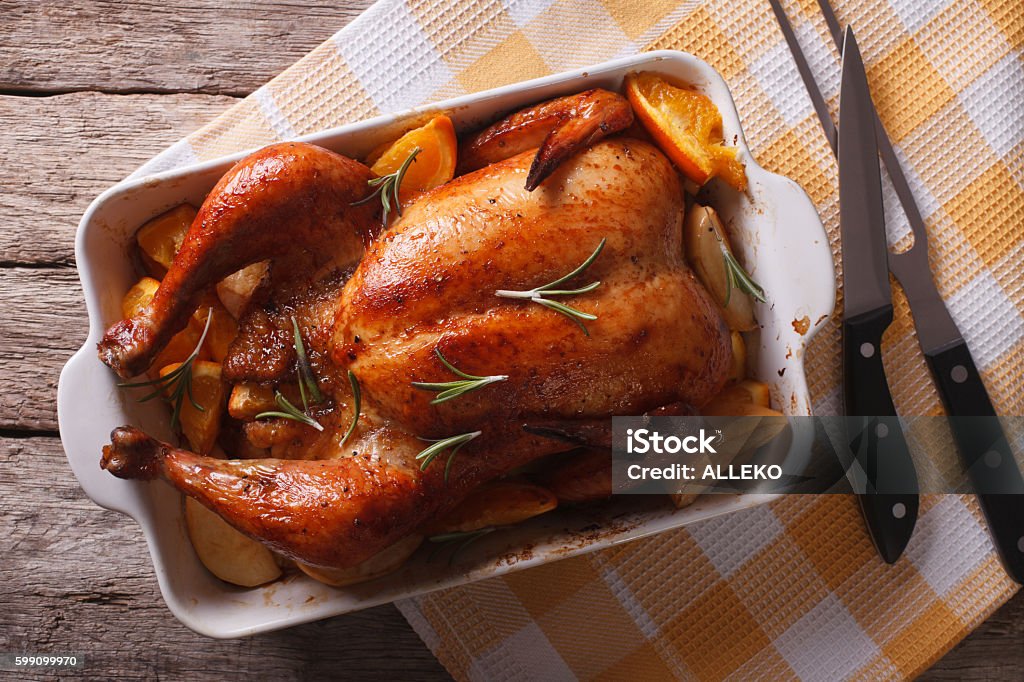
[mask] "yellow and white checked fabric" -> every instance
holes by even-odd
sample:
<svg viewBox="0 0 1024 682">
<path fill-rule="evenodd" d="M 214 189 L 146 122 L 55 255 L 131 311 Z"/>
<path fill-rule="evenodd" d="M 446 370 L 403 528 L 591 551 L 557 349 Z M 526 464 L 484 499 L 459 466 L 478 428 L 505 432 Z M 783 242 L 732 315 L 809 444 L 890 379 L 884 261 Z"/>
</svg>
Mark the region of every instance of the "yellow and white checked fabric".
<svg viewBox="0 0 1024 682">
<path fill-rule="evenodd" d="M 679 678 L 768 678 L 909 677 L 927 668 L 1016 590 L 1000 568 L 972 497 L 926 497 L 917 529 L 904 558 L 890 568 L 875 557 L 852 498 L 796 497 L 624 546 L 404 602 L 398 606 L 452 675 L 460 679 Z M 796 179 L 816 202 L 838 253 L 836 167 L 766 0 L 381 0 L 357 20 L 217 120 L 161 154 L 139 172 L 152 172 L 416 105 L 654 48 L 680 49 L 699 55 L 718 69 L 732 88 L 751 148 L 763 166 Z M 841 20 L 856 26 L 878 106 L 930 227 L 932 261 L 941 291 L 972 349 L 999 414 L 1022 414 L 1024 392 L 1024 10 L 1018 0 L 844 0 L 835 4 Z M 897 320 L 887 336 L 887 367 L 897 405 L 904 414 L 941 414 L 904 300 L 897 296 Z M 789 0 L 787 9 L 819 80 L 834 105 L 838 95 L 839 61 L 813 0 Z M 808 356 L 809 379 L 819 414 L 838 410 L 838 328 L 835 323 L 820 334 Z M 895 209 L 888 216 L 894 241 L 906 236 L 906 223 Z"/>
</svg>

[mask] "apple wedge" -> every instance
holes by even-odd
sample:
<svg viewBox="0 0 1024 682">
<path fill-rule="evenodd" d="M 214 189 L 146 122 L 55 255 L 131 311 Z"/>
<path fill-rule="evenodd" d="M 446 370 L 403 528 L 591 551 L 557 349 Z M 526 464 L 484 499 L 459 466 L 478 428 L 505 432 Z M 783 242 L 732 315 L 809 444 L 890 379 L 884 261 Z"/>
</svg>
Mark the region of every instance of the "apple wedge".
<svg viewBox="0 0 1024 682">
<path fill-rule="evenodd" d="M 275 399 L 275 391 L 273 386 L 254 383 L 244 382 L 233 385 L 228 403 L 228 412 L 232 418 L 243 421 L 251 421 L 260 413 L 279 409 Z"/>
<path fill-rule="evenodd" d="M 243 587 L 255 587 L 272 581 L 281 576 L 282 572 L 269 549 L 235 529 L 214 512 L 192 498 L 186 496 L 184 505 L 186 524 L 193 547 L 201 562 L 213 575 L 226 582 Z"/>
<path fill-rule="evenodd" d="M 731 367 L 729 378 L 729 382 L 739 382 L 744 380 L 746 376 L 747 350 L 745 342 L 740 332 L 733 330 L 731 333 L 731 340 L 733 355 L 733 361 Z"/>
<path fill-rule="evenodd" d="M 513 525 L 556 508 L 559 499 L 548 489 L 526 482 L 514 480 L 505 480 L 485 484 L 476 489 L 442 518 L 430 524 L 425 531 L 429 535 L 437 535 L 475 531 L 491 527 Z"/>
<path fill-rule="evenodd" d="M 217 284 L 215 288 L 217 296 L 224 307 L 235 320 L 239 320 L 258 289 L 269 280 L 269 261 L 262 261 L 250 265 L 225 278 Z"/>
</svg>

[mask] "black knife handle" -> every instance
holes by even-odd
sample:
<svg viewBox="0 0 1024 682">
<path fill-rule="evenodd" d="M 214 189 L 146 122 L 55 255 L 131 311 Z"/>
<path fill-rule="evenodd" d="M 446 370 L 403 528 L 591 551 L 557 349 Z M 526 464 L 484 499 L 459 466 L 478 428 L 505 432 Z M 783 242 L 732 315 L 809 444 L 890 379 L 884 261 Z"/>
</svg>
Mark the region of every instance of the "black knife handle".
<svg viewBox="0 0 1024 682">
<path fill-rule="evenodd" d="M 843 320 L 842 328 L 844 403 L 850 446 L 867 475 L 868 489 L 879 492 L 862 496 L 861 503 L 865 510 L 874 509 L 874 522 L 867 517 L 877 547 L 886 561 L 894 562 L 909 538 L 916 522 L 918 505 L 916 469 L 898 419 L 885 374 L 881 351 L 882 335 L 893 320 L 893 310 L 890 305 Z M 901 539 L 898 543 L 878 535 L 890 534 Z M 850 417 L 865 416 L 863 423 Z M 899 549 L 886 551 L 886 546 Z"/>
<path fill-rule="evenodd" d="M 881 351 L 881 342 L 883 334 L 893 320 L 893 310 L 890 305 L 842 321 L 844 369 L 843 373 L 845 414 L 856 416 L 892 416 L 896 413 L 884 370 Z"/>
<path fill-rule="evenodd" d="M 961 342 L 945 350 L 926 356 L 946 408 L 951 417 L 951 427 L 965 467 L 1007 572 L 1018 583 L 1024 584 L 1024 480 L 966 344 Z"/>
</svg>

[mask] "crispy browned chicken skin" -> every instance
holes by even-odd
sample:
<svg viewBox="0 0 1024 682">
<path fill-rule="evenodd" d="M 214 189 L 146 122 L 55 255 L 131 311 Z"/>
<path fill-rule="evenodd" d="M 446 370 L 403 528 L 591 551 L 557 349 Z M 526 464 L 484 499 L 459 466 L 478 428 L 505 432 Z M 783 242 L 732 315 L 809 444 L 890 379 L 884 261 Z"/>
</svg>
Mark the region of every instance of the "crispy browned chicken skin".
<svg viewBox="0 0 1024 682">
<path fill-rule="evenodd" d="M 99 345 L 100 358 L 125 379 L 143 372 L 175 333 L 184 328 L 206 290 L 224 277 L 248 265 L 267 259 L 277 260 L 276 277 L 312 271 L 317 265 L 344 254 L 357 263 L 364 241 L 369 241 L 374 220 L 373 207 L 349 205 L 366 194 L 366 182 L 374 176 L 364 165 L 323 148 L 301 143 L 282 143 L 263 148 L 236 164 L 209 193 L 151 304 L 141 316 L 119 322 L 110 328 Z"/>
<path fill-rule="evenodd" d="M 323 351 L 336 378 L 351 370 L 362 385 L 363 405 L 356 434 L 341 446 L 353 405 L 346 381 L 333 380 L 333 407 L 320 413 L 324 434 L 300 425 L 258 425 L 279 431 L 310 458 L 221 461 L 172 448 L 128 427 L 113 432 L 102 466 L 122 478 L 163 478 L 205 504 L 245 533 L 302 562 L 329 568 L 358 564 L 453 506 L 472 488 L 537 457 L 574 446 L 539 434 L 531 425 L 583 434 L 617 414 L 640 414 L 668 404 L 702 405 L 723 387 L 731 359 L 729 335 L 715 305 L 682 262 L 683 193 L 675 170 L 657 148 L 634 139 L 612 138 L 595 143 L 589 136 L 580 152 L 570 155 L 531 192 L 523 187 L 537 153 L 532 150 L 482 167 L 418 198 L 393 225 L 372 242 L 338 298 L 331 332 L 310 335 L 328 339 Z M 247 263 L 309 249 L 353 250 L 374 229 L 368 212 L 348 206 L 364 194 L 369 171 L 356 162 L 305 144 L 273 145 L 238 164 L 210 194 L 156 299 L 140 319 L 118 322 L 100 345 L 101 358 L 124 375 L 141 370 L 197 304 L 196 293 Z M 604 238 L 604 250 L 572 287 L 600 280 L 598 289 L 562 301 L 598 317 L 586 324 L 589 336 L 568 318 L 531 301 L 496 297 L 495 290 L 529 290 L 563 276 L 584 261 Z M 508 379 L 439 406 L 429 404 L 435 394 L 414 388 L 410 382 L 450 381 L 452 377 L 436 356 L 436 349 L 462 371 L 480 375 L 505 374 Z M 422 472 L 416 456 L 425 445 L 422 439 L 481 432 L 459 452 L 445 481 L 444 457 Z M 253 167 L 273 168 L 272 182 L 303 198 L 300 202 L 252 177 Z"/>
</svg>

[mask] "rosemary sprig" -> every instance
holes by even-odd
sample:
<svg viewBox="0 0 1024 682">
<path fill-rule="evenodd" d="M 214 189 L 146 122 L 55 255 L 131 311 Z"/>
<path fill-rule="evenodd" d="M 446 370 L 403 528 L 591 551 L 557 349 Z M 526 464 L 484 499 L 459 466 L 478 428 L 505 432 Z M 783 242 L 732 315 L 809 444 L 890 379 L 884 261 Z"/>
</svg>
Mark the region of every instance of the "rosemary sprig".
<svg viewBox="0 0 1024 682">
<path fill-rule="evenodd" d="M 293 404 L 279 391 L 275 391 L 275 400 L 281 411 L 267 411 L 256 414 L 255 419 L 276 418 L 283 418 L 302 423 L 312 427 L 319 431 L 324 431 L 324 427 L 315 419 L 306 413 L 300 410 Z"/>
<path fill-rule="evenodd" d="M 421 438 L 422 440 L 433 443 L 417 455 L 416 459 L 421 461 L 421 471 L 425 471 L 432 462 L 436 458 L 443 452 L 450 449 L 444 472 L 444 478 L 447 483 L 450 468 L 458 451 L 467 443 L 481 435 L 481 430 L 436 440 Z"/>
<path fill-rule="evenodd" d="M 473 531 L 464 531 L 441 534 L 429 537 L 428 541 L 438 545 L 431 553 L 427 560 L 432 561 L 439 552 L 449 547 L 455 547 L 449 557 L 448 564 L 451 565 L 455 560 L 458 554 L 475 541 L 495 531 L 497 528 L 489 527 Z"/>
<path fill-rule="evenodd" d="M 323 397 L 319 389 L 318 384 L 308 359 L 296 318 L 292 315 L 291 320 L 293 324 L 294 346 L 296 353 L 300 394 L 305 412 L 309 413 L 309 399 L 307 399 L 307 392 L 315 405 L 323 401 Z"/>
<path fill-rule="evenodd" d="M 399 190 L 405 175 L 409 167 L 421 150 L 419 147 L 415 147 L 398 169 L 393 173 L 369 180 L 367 185 L 374 190 L 366 197 L 351 204 L 351 206 L 357 206 L 370 202 L 379 196 L 383 209 L 383 223 L 387 225 L 389 216 L 393 206 L 398 215 L 402 215 L 402 209 L 399 197 Z"/>
<path fill-rule="evenodd" d="M 167 395 L 173 406 L 171 426 L 175 430 L 180 424 L 181 409 L 186 395 L 193 407 L 202 412 L 204 408 L 195 401 L 192 391 L 192 372 L 194 362 L 198 357 L 212 322 L 214 311 L 210 308 L 204 329 L 196 346 L 190 355 L 174 370 L 159 378 L 147 381 L 124 383 L 119 383 L 117 387 L 126 388 L 155 387 L 155 389 L 137 402 L 146 402 L 160 395 Z"/>
<path fill-rule="evenodd" d="M 433 391 L 439 391 L 438 395 L 431 401 L 432 406 L 458 397 L 496 382 L 508 380 L 508 375 L 476 376 L 463 372 L 455 367 L 444 357 L 439 349 L 435 348 L 434 352 L 445 367 L 455 374 L 463 378 L 463 380 L 446 382 L 412 382 L 412 386 L 419 389 Z"/>
<path fill-rule="evenodd" d="M 552 296 L 568 296 L 586 293 L 595 290 L 600 284 L 600 280 L 576 289 L 557 289 L 557 287 L 581 274 L 590 267 L 602 251 L 606 243 L 606 238 L 602 238 L 599 244 L 592 254 L 580 265 L 568 274 L 545 285 L 527 291 L 503 290 L 498 290 L 494 293 L 499 297 L 519 299 L 526 299 L 544 306 L 568 317 L 576 323 L 585 334 L 589 337 L 589 332 L 583 322 L 596 320 L 598 316 L 588 313 L 582 312 L 563 303 L 545 298 Z"/>
<path fill-rule="evenodd" d="M 722 253 L 726 275 L 726 296 L 723 307 L 728 306 L 730 301 L 733 288 L 737 288 L 749 295 L 759 302 L 766 303 L 766 298 L 763 288 L 755 282 L 738 261 L 728 247 L 719 231 L 720 224 L 705 207 L 705 211 L 709 220 L 714 227 L 714 234 Z"/>
<path fill-rule="evenodd" d="M 727 290 L 725 306 L 729 304 L 733 287 L 736 287 L 761 303 L 766 303 L 766 298 L 763 288 L 757 284 L 739 263 L 733 254 L 724 248 L 723 255 L 727 278 Z"/>
<path fill-rule="evenodd" d="M 298 386 L 303 407 L 301 411 L 279 391 L 275 391 L 275 401 L 280 409 L 279 411 L 265 411 L 256 415 L 254 419 L 277 418 L 283 418 L 305 424 L 321 432 L 325 429 L 317 420 L 310 415 L 310 399 L 316 404 L 323 401 L 323 397 L 308 359 L 297 320 L 293 315 L 291 319 L 293 326 L 293 344 L 296 352 L 297 362 Z"/>
<path fill-rule="evenodd" d="M 357 425 L 361 411 L 361 389 L 358 380 L 352 371 L 348 370 L 348 376 L 353 395 L 354 403 L 352 420 L 339 446 L 343 445 L 353 433 Z"/>
</svg>

